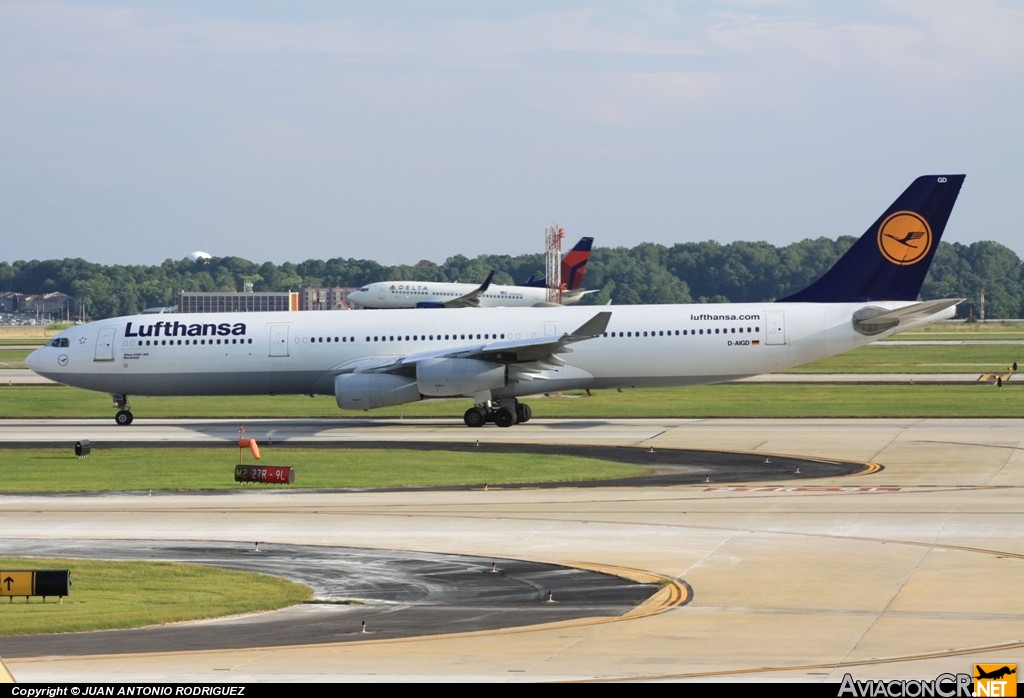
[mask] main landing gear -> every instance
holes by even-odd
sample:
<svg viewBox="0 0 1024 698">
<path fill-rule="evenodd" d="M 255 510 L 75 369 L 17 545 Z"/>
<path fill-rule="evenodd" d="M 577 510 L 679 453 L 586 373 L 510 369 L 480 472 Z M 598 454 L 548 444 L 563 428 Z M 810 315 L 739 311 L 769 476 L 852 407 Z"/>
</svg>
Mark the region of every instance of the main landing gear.
<svg viewBox="0 0 1024 698">
<path fill-rule="evenodd" d="M 485 405 L 478 405 L 470 408 L 464 414 L 464 423 L 470 427 L 480 427 L 491 421 L 500 427 L 506 428 L 518 423 L 528 422 L 532 416 L 532 411 L 528 404 L 518 402 L 516 398 L 507 398 L 502 401 L 496 399 Z"/>
<path fill-rule="evenodd" d="M 133 421 L 134 417 L 129 408 L 129 404 L 127 395 L 117 394 L 111 394 L 115 406 L 118 410 L 115 416 L 115 421 L 118 425 L 125 426 L 130 425 Z"/>
</svg>

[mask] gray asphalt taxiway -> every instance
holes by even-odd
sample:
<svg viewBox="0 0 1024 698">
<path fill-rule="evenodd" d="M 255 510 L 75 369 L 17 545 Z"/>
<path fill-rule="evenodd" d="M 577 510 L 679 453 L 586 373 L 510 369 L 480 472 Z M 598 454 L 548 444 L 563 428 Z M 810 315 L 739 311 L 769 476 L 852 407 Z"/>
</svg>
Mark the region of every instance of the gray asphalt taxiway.
<svg viewBox="0 0 1024 698">
<path fill-rule="evenodd" d="M 633 582 L 617 576 L 569 567 L 523 561 L 425 553 L 381 551 L 325 546 L 196 541 L 76 541 L 4 540 L 5 555 L 63 557 L 114 560 L 154 560 L 183 562 L 272 574 L 306 584 L 314 590 L 314 602 L 278 611 L 198 623 L 182 623 L 120 631 L 65 633 L 4 637 L 3 657 L 94 655 L 99 648 L 105 653 L 130 653 L 258 648 L 271 643 L 280 646 L 391 639 L 446 632 L 473 632 L 626 614 L 660 590 L 658 584 Z"/>
<path fill-rule="evenodd" d="M 4 661 L 19 682 L 110 681 L 122 682 L 397 681 L 781 680 L 835 682 L 848 672 L 858 679 L 933 678 L 941 673 L 970 671 L 974 663 L 1016 663 L 1024 654 L 1024 509 L 1022 505 L 1024 420 L 536 420 L 510 429 L 468 429 L 452 420 L 311 420 L 260 423 L 275 442 L 304 441 L 342 448 L 346 442 L 441 443 L 486 448 L 517 444 L 631 449 L 635 452 L 703 451 L 748 456 L 765 466 L 754 475 L 731 480 L 711 471 L 685 482 L 660 480 L 575 487 L 536 487 L 401 491 L 247 491 L 225 495 L 128 493 L 49 497 L 10 495 L 0 496 L 0 546 L 17 554 L 34 545 L 61 554 L 82 546 L 188 559 L 199 550 L 227 550 L 236 558 L 263 555 L 247 548 L 256 539 L 269 554 L 334 555 L 350 549 L 382 554 L 391 559 L 463 560 L 470 576 L 489 577 L 488 564 L 538 566 L 520 605 L 531 615 L 523 624 L 505 620 L 473 627 L 433 623 L 427 634 L 335 636 L 354 631 L 339 618 L 330 632 L 298 643 L 270 641 L 251 647 L 210 649 L 152 646 L 131 653 L 98 641 L 91 654 L 45 645 Z M 143 418 L 127 429 L 98 421 L 0 424 L 0 440 L 26 442 L 43 433 L 49 441 L 149 439 L 149 443 L 237 438 L 236 422 L 150 423 Z M 604 603 L 596 590 L 564 604 L 594 607 L 556 620 L 543 615 L 561 602 L 558 592 L 545 604 L 543 575 L 561 570 L 568 576 L 592 571 L 619 580 L 628 603 Z M 796 472 L 795 462 L 863 464 L 853 471 Z M 181 626 L 232 625 L 227 635 L 250 632 L 235 620 Z M 481 598 L 462 600 L 479 614 L 489 610 Z M 465 586 L 455 578 L 439 586 L 457 591 Z"/>
</svg>

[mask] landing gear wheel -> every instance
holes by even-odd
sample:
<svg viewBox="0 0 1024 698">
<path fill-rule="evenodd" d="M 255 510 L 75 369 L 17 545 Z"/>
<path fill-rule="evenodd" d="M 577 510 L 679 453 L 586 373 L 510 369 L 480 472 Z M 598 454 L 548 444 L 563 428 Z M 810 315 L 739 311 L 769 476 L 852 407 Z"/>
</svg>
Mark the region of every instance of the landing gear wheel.
<svg viewBox="0 0 1024 698">
<path fill-rule="evenodd" d="M 495 424 L 499 427 L 505 428 L 513 426 L 516 420 L 515 415 L 510 411 L 504 409 L 500 409 L 495 412 L 494 417 Z"/>
<path fill-rule="evenodd" d="M 474 407 L 467 410 L 464 414 L 464 421 L 467 427 L 480 427 L 484 425 L 486 421 L 486 412 L 479 408 Z"/>
<path fill-rule="evenodd" d="M 122 409 L 116 413 L 115 420 L 118 425 L 125 426 L 130 425 L 133 421 L 133 415 L 131 411 Z"/>
<path fill-rule="evenodd" d="M 526 403 L 518 403 L 516 407 L 516 411 L 517 423 L 524 423 L 529 421 L 532 416 L 532 410 Z"/>
</svg>

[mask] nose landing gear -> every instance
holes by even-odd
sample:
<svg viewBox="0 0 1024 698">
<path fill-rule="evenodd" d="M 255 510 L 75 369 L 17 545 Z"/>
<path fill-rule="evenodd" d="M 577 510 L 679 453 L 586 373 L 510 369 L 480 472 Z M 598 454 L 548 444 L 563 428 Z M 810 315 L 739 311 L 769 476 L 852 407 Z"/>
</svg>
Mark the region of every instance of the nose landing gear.
<svg viewBox="0 0 1024 698">
<path fill-rule="evenodd" d="M 111 395 L 114 405 L 118 410 L 115 416 L 115 421 L 118 425 L 123 426 L 130 425 L 133 421 L 134 417 L 129 408 L 128 395 L 116 394 Z"/>
</svg>

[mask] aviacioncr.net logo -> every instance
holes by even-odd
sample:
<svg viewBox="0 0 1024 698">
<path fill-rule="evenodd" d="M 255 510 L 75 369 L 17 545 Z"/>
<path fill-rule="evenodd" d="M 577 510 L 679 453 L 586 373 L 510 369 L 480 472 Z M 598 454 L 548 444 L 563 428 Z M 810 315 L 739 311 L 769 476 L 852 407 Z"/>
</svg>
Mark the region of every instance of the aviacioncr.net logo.
<svg viewBox="0 0 1024 698">
<path fill-rule="evenodd" d="M 931 229 L 927 221 L 915 212 L 901 211 L 890 215 L 880 225 L 877 238 L 880 251 L 885 258 L 894 264 L 902 266 L 913 265 L 925 258 L 932 246 L 933 239 Z"/>
<path fill-rule="evenodd" d="M 1017 664 L 975 664 L 973 677 L 975 682 L 973 696 L 980 698 L 996 697 L 1001 698 L 1011 698 L 1017 696 Z"/>
</svg>

